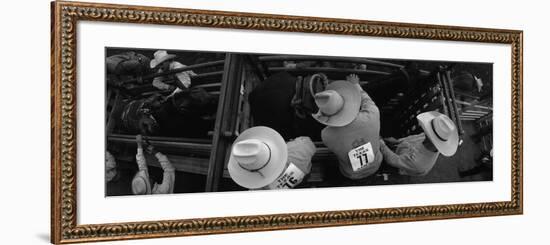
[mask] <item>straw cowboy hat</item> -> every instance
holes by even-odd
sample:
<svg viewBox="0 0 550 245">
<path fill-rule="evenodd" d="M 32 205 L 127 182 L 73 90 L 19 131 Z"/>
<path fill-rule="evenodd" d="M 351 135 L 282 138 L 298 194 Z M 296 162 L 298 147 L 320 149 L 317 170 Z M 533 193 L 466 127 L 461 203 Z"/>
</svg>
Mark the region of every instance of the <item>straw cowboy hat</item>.
<svg viewBox="0 0 550 245">
<path fill-rule="evenodd" d="M 285 169 L 288 155 L 286 143 L 281 135 L 273 129 L 262 126 L 258 126 L 246 130 L 240 134 L 233 144 L 228 164 L 228 170 L 231 177 L 237 184 L 246 188 L 254 189 L 263 187 L 275 181 L 278 176 L 280 176 Z"/>
<path fill-rule="evenodd" d="M 457 150 L 458 144 L 458 132 L 457 128 L 452 120 L 447 116 L 438 112 L 434 111 L 431 111 L 422 113 L 417 116 L 417 120 L 427 136 L 442 155 L 447 156 L 451 156 L 455 154 Z"/>
<path fill-rule="evenodd" d="M 163 50 L 159 50 L 154 53 L 154 60 L 153 58 L 150 62 L 150 67 L 153 68 L 154 68 L 161 63 L 167 60 L 173 59 L 177 56 L 173 54 L 168 54 L 167 51 Z"/>
<path fill-rule="evenodd" d="M 355 119 L 359 112 L 361 100 L 361 96 L 359 91 L 355 85 L 347 81 L 339 81 L 335 81 L 329 84 L 323 92 L 316 93 L 314 97 L 316 105 L 320 108 L 316 114 L 312 114 L 312 117 L 322 124 L 335 127 L 341 127 L 350 123 Z"/>
</svg>

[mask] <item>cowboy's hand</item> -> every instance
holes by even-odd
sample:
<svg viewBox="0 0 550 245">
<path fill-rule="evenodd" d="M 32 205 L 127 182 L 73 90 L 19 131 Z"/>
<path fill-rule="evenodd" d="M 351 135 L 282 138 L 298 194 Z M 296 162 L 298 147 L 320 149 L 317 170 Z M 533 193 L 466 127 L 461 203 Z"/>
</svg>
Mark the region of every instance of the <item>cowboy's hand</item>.
<svg viewBox="0 0 550 245">
<path fill-rule="evenodd" d="M 352 83 L 353 84 L 359 84 L 359 82 L 360 80 L 358 75 L 354 74 L 351 74 L 347 76 L 346 79 L 348 81 Z"/>
<path fill-rule="evenodd" d="M 152 84 L 154 87 L 160 90 L 165 91 L 171 90 L 172 85 L 169 85 L 163 82 L 162 78 L 158 77 L 157 77 L 153 80 Z"/>
<path fill-rule="evenodd" d="M 319 111 L 319 112 L 313 115 L 315 117 L 319 120 L 324 121 L 328 120 L 329 118 L 329 117 L 325 115 Z"/>
<path fill-rule="evenodd" d="M 475 76 L 474 77 L 476 84 L 476 85 L 478 92 L 481 92 L 483 86 L 483 82 L 482 79 Z"/>
</svg>

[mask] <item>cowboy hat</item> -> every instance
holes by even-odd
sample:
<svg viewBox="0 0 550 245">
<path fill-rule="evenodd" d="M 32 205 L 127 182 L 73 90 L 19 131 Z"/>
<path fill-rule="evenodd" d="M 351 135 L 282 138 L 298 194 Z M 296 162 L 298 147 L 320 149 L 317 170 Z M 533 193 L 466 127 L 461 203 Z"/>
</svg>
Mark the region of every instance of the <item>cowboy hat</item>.
<svg viewBox="0 0 550 245">
<path fill-rule="evenodd" d="M 153 68 L 154 68 L 161 63 L 167 60 L 173 59 L 177 56 L 173 54 L 168 54 L 167 51 L 163 50 L 159 50 L 154 53 L 154 60 L 153 58 L 150 62 L 150 67 Z"/>
<path fill-rule="evenodd" d="M 228 170 L 231 177 L 237 184 L 246 188 L 254 189 L 263 187 L 273 182 L 285 170 L 288 155 L 286 143 L 281 135 L 273 129 L 263 126 L 258 126 L 246 130 L 240 134 L 233 144 L 228 164 Z"/>
<path fill-rule="evenodd" d="M 134 177 L 131 184 L 133 194 L 135 195 L 139 195 L 150 194 L 151 192 L 151 185 L 149 181 L 147 176 L 144 171 L 139 171 Z"/>
<path fill-rule="evenodd" d="M 457 128 L 452 120 L 447 116 L 438 112 L 434 111 L 429 111 L 417 115 L 417 119 L 420 125 L 423 129 L 426 135 L 431 141 L 440 153 L 445 156 L 450 156 L 454 155 L 457 150 L 458 144 L 458 132 Z"/>
<path fill-rule="evenodd" d="M 312 117 L 319 122 L 326 125 L 336 127 L 341 127 L 350 123 L 355 119 L 359 112 L 361 100 L 361 96 L 359 91 L 355 85 L 347 81 L 335 81 L 329 84 L 324 91 L 315 94 L 314 98 L 316 104 L 319 108 L 319 110 L 316 114 L 312 114 Z"/>
</svg>

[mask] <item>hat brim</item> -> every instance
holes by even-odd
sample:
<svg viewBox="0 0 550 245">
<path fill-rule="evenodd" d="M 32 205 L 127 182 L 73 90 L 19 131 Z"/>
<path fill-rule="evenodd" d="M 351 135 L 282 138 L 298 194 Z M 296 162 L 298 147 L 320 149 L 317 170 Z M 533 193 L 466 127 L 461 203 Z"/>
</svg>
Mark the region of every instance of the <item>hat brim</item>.
<svg viewBox="0 0 550 245">
<path fill-rule="evenodd" d="M 357 116 L 359 112 L 361 101 L 361 96 L 360 92 L 356 86 L 350 82 L 341 80 L 339 81 L 335 81 L 329 84 L 328 85 L 325 90 L 333 90 L 340 94 L 344 100 L 344 104 L 341 110 L 334 114 L 330 116 L 325 116 L 318 112 L 316 114 L 312 114 L 312 117 L 320 123 L 328 126 L 339 127 L 345 126 L 351 123 Z"/>
<path fill-rule="evenodd" d="M 168 54 L 158 59 L 154 59 L 150 61 L 150 68 L 154 68 L 160 64 L 161 63 L 168 60 L 172 59 L 176 57 L 176 55 L 172 54 Z"/>
<path fill-rule="evenodd" d="M 286 143 L 281 135 L 276 131 L 270 128 L 262 126 L 258 126 L 245 130 L 235 141 L 233 145 L 238 142 L 249 139 L 257 139 L 267 144 L 271 151 L 271 156 L 269 161 L 266 166 L 259 170 L 260 173 L 250 171 L 241 167 L 233 156 L 231 155 L 228 162 L 228 170 L 231 177 L 236 183 L 243 187 L 251 189 L 255 189 L 263 187 L 275 181 L 280 174 L 284 171 L 288 155 Z"/>
<path fill-rule="evenodd" d="M 432 120 L 442 114 L 438 113 L 440 112 L 431 111 L 429 112 L 422 113 L 417 116 L 418 123 L 422 128 L 424 130 L 425 134 L 431 141 L 440 153 L 445 156 L 451 156 L 455 154 L 457 150 L 458 146 L 459 137 L 458 136 L 458 132 L 457 128 L 452 132 L 448 140 L 444 141 L 439 138 L 436 134 L 431 124 Z"/>
</svg>

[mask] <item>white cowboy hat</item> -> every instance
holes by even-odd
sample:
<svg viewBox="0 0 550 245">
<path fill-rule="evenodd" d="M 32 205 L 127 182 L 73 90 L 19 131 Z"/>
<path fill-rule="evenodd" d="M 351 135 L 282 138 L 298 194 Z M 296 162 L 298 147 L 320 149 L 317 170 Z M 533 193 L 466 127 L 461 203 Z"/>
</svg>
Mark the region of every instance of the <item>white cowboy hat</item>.
<svg viewBox="0 0 550 245">
<path fill-rule="evenodd" d="M 153 68 L 154 68 L 161 63 L 167 60 L 172 59 L 176 57 L 176 55 L 172 54 L 168 54 L 167 51 L 163 50 L 159 50 L 154 53 L 154 60 L 153 58 L 150 62 L 150 67 Z"/>
<path fill-rule="evenodd" d="M 316 114 L 312 114 L 312 117 L 321 123 L 329 126 L 340 127 L 344 126 L 352 122 L 357 116 L 359 112 L 361 100 L 361 96 L 359 91 L 355 85 L 347 81 L 334 81 L 327 86 L 325 91 L 318 93 L 314 96 L 316 105 L 320 108 Z"/>
<path fill-rule="evenodd" d="M 445 156 L 451 156 L 455 154 L 457 150 L 458 146 L 458 140 L 459 140 L 457 127 L 456 127 L 454 122 L 447 116 L 438 112 L 434 111 L 429 111 L 417 115 L 417 119 L 420 125 L 423 129 L 426 135 L 431 141 L 440 153 Z"/>
<path fill-rule="evenodd" d="M 135 195 L 139 195 L 150 194 L 151 192 L 151 185 L 146 174 L 142 171 L 139 171 L 134 177 L 131 184 L 133 194 Z"/>
<path fill-rule="evenodd" d="M 280 176 L 285 169 L 288 155 L 286 143 L 281 135 L 273 129 L 262 126 L 258 126 L 246 130 L 240 134 L 233 144 L 228 164 L 228 170 L 231 177 L 237 184 L 246 188 L 254 189 L 263 187 L 275 181 L 278 176 Z"/>
</svg>

